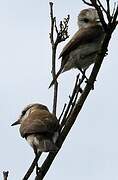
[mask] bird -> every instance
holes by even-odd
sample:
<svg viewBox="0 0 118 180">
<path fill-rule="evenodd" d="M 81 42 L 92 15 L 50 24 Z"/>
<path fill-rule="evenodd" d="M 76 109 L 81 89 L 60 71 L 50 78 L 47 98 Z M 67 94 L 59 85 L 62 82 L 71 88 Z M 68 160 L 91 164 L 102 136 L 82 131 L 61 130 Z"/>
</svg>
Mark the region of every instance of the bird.
<svg viewBox="0 0 118 180">
<path fill-rule="evenodd" d="M 78 30 L 73 36 L 70 40 L 65 46 L 60 54 L 59 58 L 63 58 L 61 60 L 61 65 L 59 70 L 52 81 L 49 86 L 49 88 L 54 84 L 60 74 L 73 68 L 77 68 L 78 69 L 83 73 L 89 66 L 95 62 L 95 59 L 98 52 L 99 52 L 102 45 L 102 43 L 104 39 L 105 33 L 101 23 L 96 9 L 92 8 L 89 8 L 81 10 L 78 16 Z"/>
<path fill-rule="evenodd" d="M 41 152 L 53 152 L 58 150 L 58 148 L 55 144 L 59 134 L 58 132 L 59 126 L 59 122 L 55 115 L 49 112 L 48 107 L 42 104 L 36 103 L 35 104 L 31 104 L 24 108 L 18 120 L 11 125 L 12 126 L 20 124 L 20 131 L 21 137 L 25 138 L 29 144 L 30 144 L 34 151 L 35 155 L 36 155 Z"/>
</svg>

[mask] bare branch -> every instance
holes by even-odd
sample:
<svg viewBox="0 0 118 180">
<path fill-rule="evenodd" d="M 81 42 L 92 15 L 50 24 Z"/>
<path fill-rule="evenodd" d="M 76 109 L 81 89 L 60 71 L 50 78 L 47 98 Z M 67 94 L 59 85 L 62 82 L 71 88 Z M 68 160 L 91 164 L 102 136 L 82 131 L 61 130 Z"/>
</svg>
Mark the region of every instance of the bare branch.
<svg viewBox="0 0 118 180">
<path fill-rule="evenodd" d="M 64 18 L 64 20 L 60 22 L 60 29 L 58 30 L 56 22 L 56 17 L 54 17 L 53 12 L 53 3 L 51 2 L 49 3 L 50 7 L 50 11 L 51 23 L 51 27 L 50 38 L 52 46 L 52 68 L 51 72 L 52 74 L 52 78 L 55 79 L 56 73 L 56 53 L 57 47 L 60 42 L 64 41 L 69 37 L 68 34 L 68 23 L 70 18 L 68 14 L 67 18 Z M 54 84 L 54 89 L 53 104 L 53 112 L 56 116 L 57 105 L 58 91 L 58 86 L 57 79 Z M 54 39 L 54 31 L 56 32 L 56 37 L 57 35 L 55 42 Z"/>
<path fill-rule="evenodd" d="M 57 46 L 54 41 L 54 28 L 56 28 L 56 32 L 58 32 L 56 24 L 56 19 L 53 15 L 53 3 L 51 2 L 49 3 L 50 7 L 50 13 L 51 23 L 51 27 L 50 38 L 52 46 L 52 71 L 51 69 L 52 76 L 54 79 L 56 72 L 56 50 Z M 57 80 L 54 85 L 54 89 L 53 104 L 53 112 L 56 116 L 57 101 L 58 91 L 58 85 Z"/>
<path fill-rule="evenodd" d="M 110 11 L 110 0 L 106 0 L 107 6 L 107 10 L 106 10 L 100 1 L 101 0 L 97 0 L 99 4 L 100 7 L 106 15 L 107 17 L 107 19 L 110 25 L 112 18 Z"/>
<path fill-rule="evenodd" d="M 117 22 L 118 12 L 118 2 L 117 4 L 116 11 L 114 12 L 113 23 L 112 23 L 114 27 L 115 28 L 117 24 L 118 20 Z"/>
<path fill-rule="evenodd" d="M 55 19 L 55 28 L 57 35 L 59 33 L 58 30 L 56 20 L 56 16 Z"/>
<path fill-rule="evenodd" d="M 112 13 L 112 18 L 114 16 L 116 9 L 117 4 L 118 3 L 114 2 L 113 12 Z"/>
<path fill-rule="evenodd" d="M 4 180 L 8 180 L 8 176 L 9 172 L 7 171 L 3 171 L 3 178 Z"/>
<path fill-rule="evenodd" d="M 68 114 L 67 119 L 68 119 L 72 112 L 76 104 L 79 92 L 83 93 L 81 92 L 83 92 L 81 88 L 81 84 L 82 84 L 85 78 L 85 76 L 83 74 L 80 80 L 79 78 L 79 83 L 78 83 L 76 88 L 77 90 L 76 94 L 73 100 L 72 106 L 69 113 Z"/>
<path fill-rule="evenodd" d="M 53 105 L 53 112 L 56 116 L 57 105 L 57 101 L 58 93 L 58 84 L 59 83 L 55 82 L 54 87 L 54 92 Z"/>
<path fill-rule="evenodd" d="M 53 152 L 49 153 L 49 154 L 47 158 L 45 160 L 42 166 L 41 167 L 39 172 L 35 179 L 36 180 L 42 180 L 43 179 L 45 175 L 52 163 L 58 152 L 59 151 L 55 152 L 51 153 Z"/>
<path fill-rule="evenodd" d="M 28 179 L 32 173 L 35 167 L 36 166 L 39 159 L 42 153 L 40 151 L 34 159 L 30 167 L 25 175 L 22 180 L 28 180 Z"/>
<path fill-rule="evenodd" d="M 49 2 L 50 7 L 50 11 L 51 23 L 51 27 L 50 38 L 52 46 L 54 45 L 54 36 L 53 38 L 54 30 L 54 25 L 55 17 L 53 17 L 53 3 L 51 2 Z"/>
<path fill-rule="evenodd" d="M 107 4 L 107 9 L 108 17 L 110 17 L 110 0 L 106 0 Z"/>
<path fill-rule="evenodd" d="M 90 0 L 93 6 L 94 6 L 97 11 L 101 22 L 105 32 L 107 31 L 107 25 L 104 19 L 103 13 L 99 5 L 98 5 L 96 0 Z"/>
<path fill-rule="evenodd" d="M 69 112 L 70 108 L 72 104 L 72 102 L 77 92 L 77 86 L 80 74 L 78 74 L 76 78 L 76 81 L 73 89 L 72 96 L 71 94 L 70 98 L 67 108 L 66 106 L 66 110 L 63 117 L 61 124 L 61 130 L 63 126 L 64 126 L 67 119 L 68 118 L 66 118 Z"/>
<path fill-rule="evenodd" d="M 59 117 L 59 123 L 63 115 L 67 104 L 65 103 L 61 113 Z"/>
<path fill-rule="evenodd" d="M 86 5 L 91 6 L 93 7 L 92 3 L 90 3 L 84 0 L 82 0 Z"/>
<path fill-rule="evenodd" d="M 104 7 L 100 1 L 101 0 L 97 0 L 101 9 L 107 14 L 107 11 Z"/>
</svg>

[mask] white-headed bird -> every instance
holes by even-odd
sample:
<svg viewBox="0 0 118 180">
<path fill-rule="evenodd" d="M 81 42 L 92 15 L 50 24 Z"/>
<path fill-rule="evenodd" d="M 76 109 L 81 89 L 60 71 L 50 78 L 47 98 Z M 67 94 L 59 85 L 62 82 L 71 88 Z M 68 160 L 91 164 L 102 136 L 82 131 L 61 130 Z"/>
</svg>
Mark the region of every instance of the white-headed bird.
<svg viewBox="0 0 118 180">
<path fill-rule="evenodd" d="M 82 71 L 83 70 L 87 69 L 91 64 L 95 62 L 96 56 L 100 49 L 103 41 L 104 37 L 105 34 L 96 9 L 90 8 L 82 10 L 78 16 L 78 25 L 79 29 L 65 46 L 62 51 L 59 57 L 59 58 L 63 58 L 61 60 L 61 66 L 59 70 L 54 78 L 51 83 L 49 87 L 50 87 L 53 85 L 60 74 L 73 68 L 77 68 Z"/>
</svg>

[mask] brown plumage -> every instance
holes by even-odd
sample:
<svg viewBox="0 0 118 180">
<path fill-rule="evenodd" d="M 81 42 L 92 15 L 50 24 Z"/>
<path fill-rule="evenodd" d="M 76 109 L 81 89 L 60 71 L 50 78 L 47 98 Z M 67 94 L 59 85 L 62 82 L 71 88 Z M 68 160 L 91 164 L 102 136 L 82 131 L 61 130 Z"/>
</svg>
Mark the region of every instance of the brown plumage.
<svg viewBox="0 0 118 180">
<path fill-rule="evenodd" d="M 34 104 L 27 106 L 22 112 L 22 113 L 20 117 L 16 122 L 11 125 L 13 126 L 19 124 L 21 124 L 20 128 L 20 132 L 21 136 L 27 140 L 34 150 L 34 151 L 37 155 L 37 152 L 48 152 L 55 151 L 58 149 L 56 145 L 55 144 L 56 139 L 58 135 L 58 131 L 59 125 L 58 121 L 54 114 L 50 113 L 47 107 L 41 104 Z"/>
<path fill-rule="evenodd" d="M 95 62 L 95 58 L 101 47 L 102 42 L 104 37 L 104 32 L 101 24 L 96 10 L 91 8 L 89 8 L 81 11 L 78 17 L 78 23 L 79 29 L 74 35 L 71 39 L 65 46 L 62 51 L 59 57 L 60 58 L 62 58 L 61 62 L 61 66 L 59 70 L 54 78 L 51 83 L 49 87 L 50 87 L 53 85 L 60 74 L 61 73 L 69 70 L 73 68 L 77 68 L 81 71 L 88 68 L 91 64 Z"/>
</svg>

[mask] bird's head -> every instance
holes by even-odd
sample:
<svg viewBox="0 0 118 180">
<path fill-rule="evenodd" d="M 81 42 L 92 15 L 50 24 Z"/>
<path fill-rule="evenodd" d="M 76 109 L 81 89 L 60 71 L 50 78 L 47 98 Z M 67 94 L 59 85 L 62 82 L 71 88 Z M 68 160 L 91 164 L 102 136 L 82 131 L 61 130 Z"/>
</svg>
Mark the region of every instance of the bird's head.
<svg viewBox="0 0 118 180">
<path fill-rule="evenodd" d="M 47 107 L 46 106 L 41 104 L 35 103 L 36 104 L 31 104 L 24 108 L 18 120 L 11 125 L 12 126 L 20 124 L 27 118 L 30 114 L 31 113 L 34 111 L 40 110 L 44 110 L 49 111 Z"/>
<path fill-rule="evenodd" d="M 90 8 L 82 10 L 78 16 L 78 24 L 79 28 L 86 28 L 97 25 L 101 25 L 101 23 L 96 9 Z"/>
</svg>

